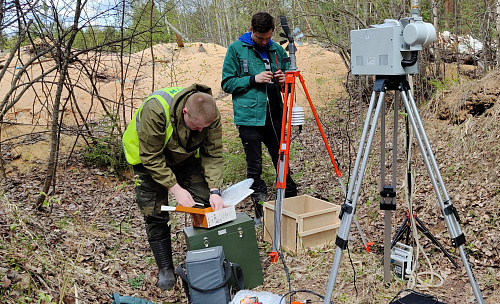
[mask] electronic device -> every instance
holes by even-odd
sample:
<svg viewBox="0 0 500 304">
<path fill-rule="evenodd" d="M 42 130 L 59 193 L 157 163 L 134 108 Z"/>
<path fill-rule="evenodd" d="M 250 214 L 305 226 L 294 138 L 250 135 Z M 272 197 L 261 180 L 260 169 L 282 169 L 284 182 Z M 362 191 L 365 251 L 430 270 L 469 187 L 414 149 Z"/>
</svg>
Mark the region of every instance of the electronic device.
<svg viewBox="0 0 500 304">
<path fill-rule="evenodd" d="M 393 19 L 386 19 L 383 24 L 373 25 L 367 29 L 353 30 L 350 32 L 351 42 L 351 70 L 353 75 L 397 75 L 416 74 L 418 71 L 417 56 L 422 47 L 431 43 L 435 40 L 436 35 L 436 31 L 433 25 L 422 21 L 422 17 L 414 13 L 411 17 L 401 19 L 400 21 Z"/>
<path fill-rule="evenodd" d="M 395 275 L 397 277 L 403 280 L 408 280 L 407 275 L 411 274 L 413 263 L 413 247 L 397 242 L 391 250 L 391 269 Z"/>
</svg>

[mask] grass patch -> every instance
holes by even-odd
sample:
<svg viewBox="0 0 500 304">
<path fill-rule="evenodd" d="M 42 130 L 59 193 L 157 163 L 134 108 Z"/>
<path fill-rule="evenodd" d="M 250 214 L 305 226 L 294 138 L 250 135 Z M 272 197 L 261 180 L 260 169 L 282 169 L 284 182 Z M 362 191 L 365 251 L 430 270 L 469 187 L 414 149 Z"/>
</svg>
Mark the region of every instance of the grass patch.
<svg viewBox="0 0 500 304">
<path fill-rule="evenodd" d="M 223 141 L 224 153 L 223 151 L 224 165 L 223 171 L 224 173 L 224 184 L 229 185 L 234 184 L 243 180 L 246 179 L 246 163 L 244 150 L 236 128 L 232 123 L 227 122 L 223 124 L 224 132 Z M 265 145 L 262 145 L 262 167 L 263 171 L 261 176 L 268 186 L 269 187 L 274 184 L 276 179 L 274 167 L 270 156 Z"/>
</svg>

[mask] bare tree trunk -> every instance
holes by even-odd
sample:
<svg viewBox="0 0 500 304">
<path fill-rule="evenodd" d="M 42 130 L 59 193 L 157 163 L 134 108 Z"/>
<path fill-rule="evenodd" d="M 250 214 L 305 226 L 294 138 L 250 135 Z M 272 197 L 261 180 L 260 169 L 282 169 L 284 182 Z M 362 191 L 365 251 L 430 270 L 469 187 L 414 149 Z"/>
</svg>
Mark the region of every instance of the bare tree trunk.
<svg viewBox="0 0 500 304">
<path fill-rule="evenodd" d="M 434 69 L 434 73 L 435 77 L 440 77 L 441 73 L 441 58 L 442 56 L 439 41 L 438 43 L 434 42 L 434 46 L 438 45 L 436 46 L 438 47 L 434 47 L 435 60 Z M 438 40 L 439 38 L 440 29 L 439 25 L 438 4 L 438 0 L 432 0 L 432 21 L 437 33 L 438 33 Z M 444 67 L 444 62 L 443 65 Z"/>
<path fill-rule="evenodd" d="M 455 0 L 453 2 L 453 16 L 455 33 L 456 49 L 457 60 L 456 63 L 457 75 L 457 79 L 460 79 L 460 58 L 458 38 L 459 38 L 458 18 L 458 2 L 459 1 Z M 453 0 L 448 0 L 451 1 Z"/>
<path fill-rule="evenodd" d="M 150 48 L 152 64 L 152 80 L 151 84 L 152 88 L 151 87 L 151 92 L 154 92 L 155 88 L 155 60 L 153 44 L 153 33 L 154 25 L 153 27 L 154 9 L 154 1 L 151 1 L 150 14 L 150 22 L 149 29 L 150 39 L 149 44 L 150 42 Z"/>
<path fill-rule="evenodd" d="M 453 8 L 454 8 L 453 1 L 454 0 L 444 0 L 444 8 L 445 24 L 445 28 L 450 28 L 449 21 L 452 16 Z"/>
<path fill-rule="evenodd" d="M 482 45 L 483 45 L 481 55 L 483 63 L 483 76 L 490 70 L 490 64 L 492 57 L 491 45 L 492 39 L 490 26 L 493 19 L 492 16 L 493 12 L 487 4 L 488 3 L 484 3 L 484 13 L 480 29 L 480 37 Z M 474 49 L 475 52 L 475 46 Z"/>
<path fill-rule="evenodd" d="M 0 0 L 0 39 L 3 40 L 3 36 L 4 22 L 3 24 L 5 10 L 4 5 L 4 0 Z M 3 41 L 0 41 L 0 44 L 3 44 Z M 3 45 L 2 46 L 3 48 Z"/>
<path fill-rule="evenodd" d="M 51 125 L 51 144 L 46 173 L 46 176 L 42 190 L 35 203 L 35 208 L 40 210 L 45 200 L 50 188 L 55 181 L 57 165 L 57 157 L 59 150 L 59 141 L 60 135 L 58 126 L 59 122 L 59 109 L 61 102 L 62 94 L 68 74 L 68 67 L 72 56 L 71 51 L 74 40 L 78 30 L 78 21 L 83 7 L 81 1 L 82 0 L 77 0 L 75 7 L 75 15 L 73 25 L 68 30 L 69 38 L 65 47 L 65 49 L 57 48 L 57 53 L 56 62 L 58 61 L 60 74 L 53 106 L 52 120 Z M 63 46 L 64 42 L 63 38 L 59 38 L 60 45 Z M 58 25 L 61 29 L 61 24 Z"/>
<path fill-rule="evenodd" d="M 124 92 L 124 64 L 123 60 L 124 56 L 125 44 L 124 46 L 125 40 L 125 12 L 126 7 L 125 5 L 125 1 L 123 1 L 122 4 L 121 20 L 120 33 L 120 47 L 119 60 L 121 77 L 120 90 L 120 94 L 118 106 L 118 114 L 121 105 L 122 107 L 122 112 L 123 120 L 124 124 L 123 129 L 125 129 L 127 120 L 126 117 L 125 101 Z M 129 119 L 131 119 L 134 112 L 132 110 Z M 131 100 L 131 107 L 133 107 L 132 98 Z"/>
<path fill-rule="evenodd" d="M 432 21 L 435 28 L 438 33 L 439 31 L 439 24 L 438 7 L 438 0 L 432 0 Z"/>
</svg>

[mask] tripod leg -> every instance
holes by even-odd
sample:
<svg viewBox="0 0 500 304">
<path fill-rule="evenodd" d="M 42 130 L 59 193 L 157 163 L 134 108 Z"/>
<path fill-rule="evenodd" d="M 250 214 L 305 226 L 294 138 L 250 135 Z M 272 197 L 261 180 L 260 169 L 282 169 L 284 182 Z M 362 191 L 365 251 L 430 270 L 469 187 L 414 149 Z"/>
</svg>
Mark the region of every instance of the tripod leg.
<svg viewBox="0 0 500 304">
<path fill-rule="evenodd" d="M 443 248 L 443 247 L 432 234 L 425 226 L 420 220 L 417 216 L 415 218 L 417 222 L 417 229 L 420 231 L 438 247 L 447 257 L 454 265 L 457 268 L 459 268 L 458 264 L 455 261 L 448 251 Z"/>
<path fill-rule="evenodd" d="M 326 148 L 330 157 L 332 163 L 336 172 L 336 176 L 340 178 L 341 174 L 336 162 L 332 153 L 326 137 L 320 122 L 319 118 L 312 102 L 309 94 L 307 89 L 305 85 L 305 82 L 303 78 L 299 72 L 298 75 L 300 81 L 302 85 L 302 87 L 305 93 L 312 112 L 315 118 L 318 128 L 319 129 Z M 343 187 L 343 184 L 341 184 L 341 187 Z M 344 191 L 344 196 L 345 194 L 345 189 Z"/>
<path fill-rule="evenodd" d="M 408 217 L 406 217 L 403 223 L 398 229 L 398 230 L 395 235 L 393 240 L 392 241 L 390 248 L 391 250 L 396 244 L 396 243 L 400 241 L 405 234 L 406 234 L 406 240 L 408 240 L 408 236 L 409 226 L 407 225 L 408 221 Z M 380 262 L 380 264 L 381 266 L 384 262 L 384 257 L 383 257 Z"/>
<path fill-rule="evenodd" d="M 340 214 L 341 221 L 336 241 L 337 247 L 333 263 L 328 282 L 324 300 L 324 304 L 330 304 L 330 302 L 339 268 L 342 252 L 347 246 L 349 232 L 356 209 L 356 205 L 364 175 L 370 152 L 371 146 L 376 128 L 376 124 L 378 120 L 385 95 L 384 91 L 380 93 L 376 109 L 372 120 L 370 119 L 375 105 L 376 92 L 373 91 L 366 118 L 354 167 L 348 192 Z M 368 139 L 365 146 L 365 142 L 369 127 L 370 129 Z"/>
<path fill-rule="evenodd" d="M 370 246 L 374 245 L 373 244 L 373 242 L 370 242 L 368 243 L 365 238 L 362 230 L 361 227 L 357 218 L 357 216 L 354 216 L 354 220 L 359 233 L 361 233 L 360 234 L 363 244 L 364 247 L 367 252 L 370 252 Z"/>
<path fill-rule="evenodd" d="M 309 94 L 306 86 L 305 81 L 299 72 L 296 72 L 302 85 L 302 87 L 306 96 L 312 112 L 317 124 L 319 130 L 329 155 L 339 181 L 339 183 L 345 198 L 346 194 L 346 190 L 343 182 L 341 177 L 341 173 L 338 167 L 324 132 L 322 126 Z M 370 246 L 373 245 L 373 242 L 367 243 L 361 228 L 358 221 L 357 217 L 354 217 L 354 221 L 362 239 L 363 245 L 366 251 L 370 253 Z"/>
<path fill-rule="evenodd" d="M 484 300 L 467 257 L 465 250 L 465 237 L 460 228 L 458 221 L 458 213 L 455 208 L 451 203 L 438 168 L 436 161 L 428 140 L 414 100 L 409 89 L 409 84 L 405 80 L 400 88 L 404 103 L 408 113 L 408 117 L 411 123 L 416 138 L 427 170 L 441 209 L 443 215 L 454 246 L 458 248 L 471 285 L 475 295 L 476 299 L 479 304 L 484 304 Z"/>
<path fill-rule="evenodd" d="M 291 121 L 286 117 L 291 117 L 293 104 L 293 99 L 295 87 L 295 74 L 292 72 L 286 72 L 285 91 L 283 102 L 282 124 L 280 142 L 279 159 L 277 171 L 277 184 L 276 182 L 277 192 L 274 215 L 274 235 L 272 248 L 272 252 L 269 254 L 271 258 L 271 262 L 276 262 L 278 259 L 278 251 L 281 246 L 281 226 L 282 206 L 286 185 L 286 178 L 288 171 L 289 151 L 291 128 Z M 288 90 L 289 84 L 291 88 L 289 106 L 287 106 Z"/>
<path fill-rule="evenodd" d="M 408 224 L 407 226 L 408 221 L 408 217 L 406 217 L 402 224 L 398 229 L 391 244 L 391 250 L 397 242 L 401 240 L 403 236 L 408 230 Z"/>
<path fill-rule="evenodd" d="M 409 225 L 408 224 L 406 231 L 406 244 L 408 245 L 410 241 L 410 234 L 411 230 Z"/>
</svg>

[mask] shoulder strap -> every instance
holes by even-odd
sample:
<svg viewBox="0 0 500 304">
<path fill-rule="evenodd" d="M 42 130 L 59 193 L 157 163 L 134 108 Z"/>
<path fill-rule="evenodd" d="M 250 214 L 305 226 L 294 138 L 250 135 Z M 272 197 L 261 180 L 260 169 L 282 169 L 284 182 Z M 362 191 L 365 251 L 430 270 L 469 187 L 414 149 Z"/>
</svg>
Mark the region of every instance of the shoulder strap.
<svg viewBox="0 0 500 304">
<path fill-rule="evenodd" d="M 176 273 L 181 279 L 184 291 L 189 302 L 190 303 L 191 303 L 191 299 L 190 297 L 189 290 L 188 279 L 185 272 L 185 264 L 182 263 L 177 266 L 175 270 Z"/>
<path fill-rule="evenodd" d="M 234 277 L 236 283 L 236 287 L 237 291 L 243 290 L 244 288 L 244 277 L 243 272 L 239 264 L 235 263 L 231 263 L 231 269 L 233 273 L 233 277 Z"/>
</svg>

